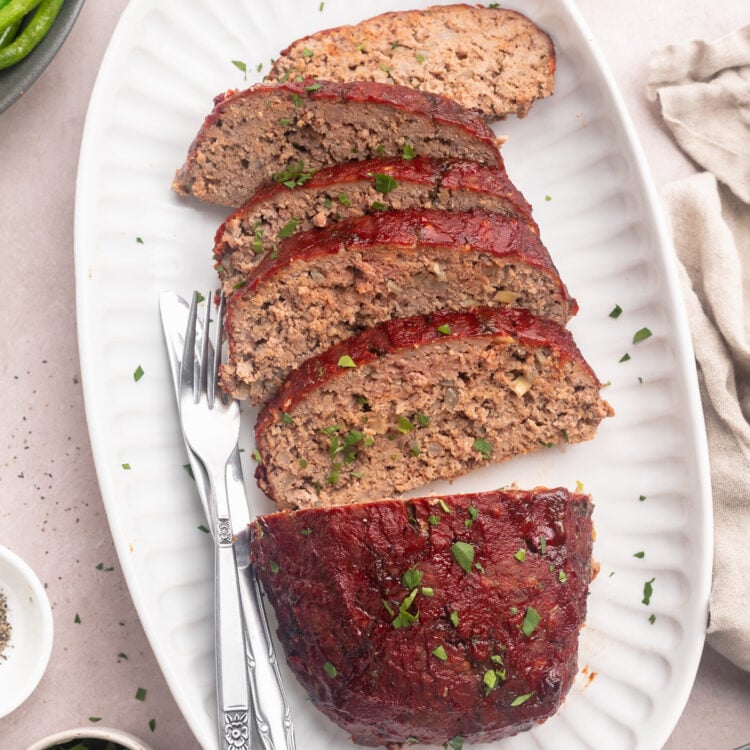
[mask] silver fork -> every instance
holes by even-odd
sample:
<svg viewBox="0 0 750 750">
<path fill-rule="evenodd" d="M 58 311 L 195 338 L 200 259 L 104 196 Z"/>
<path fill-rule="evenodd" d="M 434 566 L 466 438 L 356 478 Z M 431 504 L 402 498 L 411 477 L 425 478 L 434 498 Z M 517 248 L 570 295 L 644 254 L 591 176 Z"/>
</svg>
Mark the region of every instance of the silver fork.
<svg viewBox="0 0 750 750">
<path fill-rule="evenodd" d="M 209 337 L 211 304 L 207 304 L 199 350 L 196 350 L 196 333 L 198 294 L 194 293 L 190 309 L 181 363 L 179 398 L 181 422 L 185 440 L 205 468 L 210 488 L 209 506 L 215 514 L 213 526 L 215 533 L 215 620 L 217 695 L 219 741 L 221 750 L 250 750 L 250 698 L 244 656 L 244 640 L 243 621 L 239 595 L 239 580 L 235 557 L 226 478 L 227 465 L 237 448 L 240 428 L 240 414 L 237 402 L 216 397 L 216 378 L 221 356 L 221 326 L 224 304 L 223 294 L 220 300 L 214 345 L 209 348 Z"/>
</svg>

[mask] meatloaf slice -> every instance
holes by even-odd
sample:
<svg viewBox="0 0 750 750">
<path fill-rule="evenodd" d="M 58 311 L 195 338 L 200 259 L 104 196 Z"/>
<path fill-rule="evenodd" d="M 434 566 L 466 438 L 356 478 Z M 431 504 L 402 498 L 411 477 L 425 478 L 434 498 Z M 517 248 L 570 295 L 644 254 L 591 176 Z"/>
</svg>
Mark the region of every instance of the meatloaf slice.
<svg viewBox="0 0 750 750">
<path fill-rule="evenodd" d="M 578 443 L 592 438 L 600 421 L 614 412 L 599 395 L 600 384 L 577 348 L 569 332 L 550 320 L 536 318 L 526 310 L 480 308 L 467 312 L 445 312 L 388 321 L 336 345 L 293 371 L 258 415 L 254 434 L 260 461 L 255 474 L 261 489 L 281 506 L 302 508 L 353 503 L 404 492 L 437 479 L 452 479 L 478 467 L 560 442 Z"/>
<path fill-rule="evenodd" d="M 293 233 L 326 226 L 341 220 L 356 217 L 376 210 L 418 207 L 457 211 L 477 207 L 525 220 L 537 232 L 537 227 L 531 216 L 531 207 L 510 181 L 502 166 L 482 165 L 472 161 L 419 157 L 412 159 L 379 159 L 333 165 L 311 175 L 301 162 L 292 170 L 276 178 L 282 182 L 268 183 L 226 220 L 216 233 L 214 252 L 216 267 L 227 295 L 244 285 L 246 277 L 268 251 L 273 251 L 280 240 Z"/>
<path fill-rule="evenodd" d="M 440 745 L 460 736 L 466 742 L 488 742 L 510 736 L 552 716 L 566 695 L 576 673 L 579 630 L 585 621 L 587 592 L 591 574 L 592 533 L 590 497 L 566 489 L 534 489 L 365 503 L 354 506 L 284 512 L 255 520 L 250 554 L 279 621 L 278 633 L 291 668 L 310 695 L 313 704 L 363 745 L 397 747 L 412 741 Z"/>
<path fill-rule="evenodd" d="M 466 309 L 481 305 L 493 306 L 514 304 L 564 324 L 577 309 L 538 236 L 521 220 L 477 210 L 453 213 L 427 209 L 411 209 L 404 211 L 381 212 L 338 223 L 325 230 L 312 230 L 280 243 L 277 258 L 272 252 L 249 276 L 246 286 L 230 297 L 226 324 L 229 342 L 229 362 L 222 369 L 222 386 L 236 396 L 258 404 L 273 392 L 290 370 L 337 341 L 389 318 L 422 314 L 438 309 Z"/>
<path fill-rule="evenodd" d="M 478 108 L 491 120 L 515 113 L 522 118 L 536 99 L 553 94 L 556 51 L 550 37 L 525 16 L 511 10 L 459 4 L 434 6 L 427 9 L 386 13 L 353 25 L 326 30 L 298 40 L 281 53 L 265 80 L 284 81 L 297 75 L 335 80 L 369 80 L 402 85 L 450 97 L 468 108 Z"/>
<path fill-rule="evenodd" d="M 214 110 L 207 117 L 189 150 L 185 164 L 176 174 L 172 189 L 223 205 L 240 206 L 264 183 L 302 163 L 308 171 L 341 162 L 414 153 L 439 157 L 454 156 L 497 165 L 502 163 L 495 136 L 477 112 L 469 111 L 447 98 L 403 87 L 371 82 L 343 83 L 307 80 L 303 82 L 255 86 L 242 92 L 229 92 L 216 98 Z"/>
</svg>

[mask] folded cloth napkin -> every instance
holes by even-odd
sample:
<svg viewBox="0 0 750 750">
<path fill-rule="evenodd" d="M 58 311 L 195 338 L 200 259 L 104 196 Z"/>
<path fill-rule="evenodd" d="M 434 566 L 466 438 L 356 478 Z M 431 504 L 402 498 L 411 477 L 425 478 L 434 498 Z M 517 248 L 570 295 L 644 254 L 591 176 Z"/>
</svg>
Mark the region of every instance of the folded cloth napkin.
<svg viewBox="0 0 750 750">
<path fill-rule="evenodd" d="M 750 537 L 750 25 L 710 43 L 698 41 L 668 47 L 652 55 L 648 84 L 649 97 L 659 103 L 664 121 L 683 150 L 706 171 L 666 186 L 662 195 L 672 228 L 697 363 L 709 445 L 714 506 L 715 546 L 708 640 L 712 646 L 745 670 L 750 670 L 750 577 L 747 554 Z"/>
</svg>

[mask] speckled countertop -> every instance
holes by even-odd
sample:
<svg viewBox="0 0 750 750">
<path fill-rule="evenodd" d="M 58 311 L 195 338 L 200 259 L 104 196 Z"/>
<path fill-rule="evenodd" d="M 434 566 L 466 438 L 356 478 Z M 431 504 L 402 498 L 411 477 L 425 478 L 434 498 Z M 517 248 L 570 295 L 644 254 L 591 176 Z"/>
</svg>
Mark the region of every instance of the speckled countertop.
<svg viewBox="0 0 750 750">
<path fill-rule="evenodd" d="M 3 434 L 0 440 L 0 543 L 22 555 L 46 585 L 55 618 L 55 640 L 50 664 L 39 687 L 22 707 L 0 721 L 0 749 L 21 750 L 45 734 L 101 717 L 101 723 L 129 730 L 162 750 L 192 750 L 197 744 L 173 700 L 140 625 L 116 559 L 91 458 L 81 390 L 76 338 L 73 271 L 73 207 L 77 158 L 89 95 L 103 54 L 126 0 L 89 0 L 62 51 L 34 86 L 0 118 L 0 374 Z M 657 187 L 695 170 L 674 146 L 644 97 L 647 60 L 651 49 L 693 37 L 716 37 L 750 20 L 747 0 L 631 0 L 627 3 L 597 0 L 576 1 L 609 63 L 637 127 Z M 750 677 L 707 648 L 689 703 L 666 748 L 670 750 L 728 750 L 750 740 Z M 135 700 L 139 687 L 147 690 L 145 700 Z"/>
</svg>

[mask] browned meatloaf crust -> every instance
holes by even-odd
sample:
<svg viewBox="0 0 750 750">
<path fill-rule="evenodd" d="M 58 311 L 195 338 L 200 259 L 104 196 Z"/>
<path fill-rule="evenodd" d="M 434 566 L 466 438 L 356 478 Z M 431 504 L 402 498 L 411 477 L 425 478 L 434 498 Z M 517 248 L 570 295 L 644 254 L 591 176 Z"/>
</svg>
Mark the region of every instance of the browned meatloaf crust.
<svg viewBox="0 0 750 750">
<path fill-rule="evenodd" d="M 309 81 L 256 86 L 241 92 L 232 92 L 216 97 L 214 110 L 208 115 L 190 148 L 185 163 L 175 176 L 173 190 L 224 205 L 239 206 L 251 196 L 260 185 L 303 161 L 307 170 L 316 170 L 335 163 L 379 157 L 401 156 L 405 152 L 439 157 L 454 156 L 497 165 L 502 163 L 494 135 L 477 112 L 469 111 L 447 98 L 399 86 L 369 82 Z"/>
<path fill-rule="evenodd" d="M 298 40 L 281 53 L 266 80 L 276 81 L 292 79 L 297 75 L 335 80 L 369 80 L 402 85 L 450 97 L 468 108 L 479 108 L 488 118 L 497 119 L 513 113 L 523 117 L 535 100 L 554 93 L 555 48 L 550 37 L 525 16 L 511 10 L 459 4 L 430 7 L 425 10 L 386 13 L 353 25 L 326 30 Z"/>
<path fill-rule="evenodd" d="M 466 210 L 475 207 L 523 219 L 538 233 L 537 227 L 531 216 L 531 207 L 510 181 L 503 166 L 483 165 L 467 160 L 419 157 L 412 159 L 378 159 L 333 165 L 310 175 L 303 162 L 276 178 L 278 182 L 268 183 L 225 221 L 216 233 L 214 252 L 217 269 L 227 295 L 244 285 L 246 277 L 268 251 L 272 251 L 284 237 L 316 227 L 321 228 L 341 220 L 356 217 L 378 210 L 417 207 L 451 210 Z"/>
<path fill-rule="evenodd" d="M 551 716 L 561 704 L 576 674 L 579 630 L 584 622 L 591 567 L 592 533 L 590 497 L 558 488 L 385 501 L 328 509 L 316 509 L 265 516 L 253 523 L 252 559 L 279 620 L 278 634 L 293 672 L 311 696 L 312 703 L 364 745 L 408 746 L 409 737 L 421 743 L 441 744 L 460 736 L 465 742 L 489 742 L 523 731 Z"/>
<path fill-rule="evenodd" d="M 229 362 L 221 368 L 222 386 L 234 395 L 258 404 L 272 393 L 290 370 L 344 337 L 390 318 L 427 313 L 439 309 L 466 309 L 479 306 L 515 305 L 565 324 L 576 308 L 538 236 L 521 220 L 482 211 L 450 212 L 424 209 L 376 213 L 291 237 L 280 245 L 277 258 L 271 252 L 248 277 L 247 285 L 229 298 L 226 325 L 229 342 Z"/>
<path fill-rule="evenodd" d="M 452 479 L 480 466 L 561 442 L 575 443 L 592 438 L 600 421 L 614 412 L 599 395 L 600 384 L 578 350 L 569 332 L 551 321 L 535 317 L 526 310 L 481 308 L 466 312 L 445 312 L 388 321 L 338 344 L 295 369 L 259 413 L 254 433 L 260 461 L 255 472 L 260 488 L 282 507 L 312 507 L 353 503 L 401 493 L 437 479 Z"/>
</svg>

